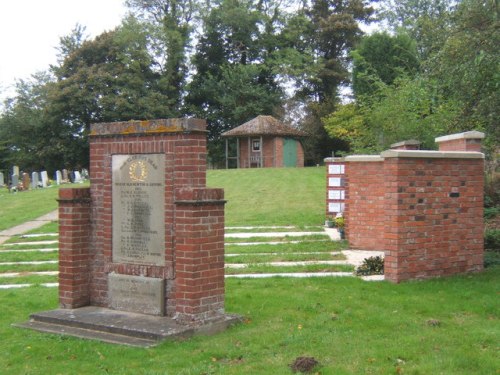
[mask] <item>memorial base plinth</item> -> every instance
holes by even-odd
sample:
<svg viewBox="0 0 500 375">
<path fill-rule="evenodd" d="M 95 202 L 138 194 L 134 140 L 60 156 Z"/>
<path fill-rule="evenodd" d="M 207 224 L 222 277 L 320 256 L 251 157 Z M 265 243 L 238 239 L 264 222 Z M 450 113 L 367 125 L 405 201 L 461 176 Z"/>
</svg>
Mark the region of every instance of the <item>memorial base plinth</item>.
<svg viewBox="0 0 500 375">
<path fill-rule="evenodd" d="M 90 306 L 75 309 L 60 309 L 32 314 L 28 322 L 15 325 L 18 327 L 27 328 L 43 332 L 71 336 L 117 344 L 140 347 L 149 347 L 157 345 L 163 341 L 189 337 L 199 334 L 216 334 L 237 323 L 241 322 L 241 316 L 227 314 L 199 324 L 194 325 L 180 324 L 174 319 L 162 316 L 153 316 Z"/>
</svg>

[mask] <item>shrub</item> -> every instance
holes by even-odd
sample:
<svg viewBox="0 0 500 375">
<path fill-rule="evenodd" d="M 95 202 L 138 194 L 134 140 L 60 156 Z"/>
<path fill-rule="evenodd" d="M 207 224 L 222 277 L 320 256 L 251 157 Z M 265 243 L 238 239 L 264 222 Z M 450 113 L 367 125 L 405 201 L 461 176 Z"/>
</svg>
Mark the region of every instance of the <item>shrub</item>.
<svg viewBox="0 0 500 375">
<path fill-rule="evenodd" d="M 496 251 L 485 251 L 484 256 L 484 267 L 486 268 L 494 266 L 499 266 L 500 264 L 500 252 Z"/>
<path fill-rule="evenodd" d="M 371 257 L 364 259 L 362 264 L 356 269 L 355 274 L 359 276 L 374 275 L 380 275 L 384 274 L 384 258 L 379 256 Z"/>
<path fill-rule="evenodd" d="M 498 229 L 487 229 L 485 233 L 484 242 L 484 246 L 486 250 L 488 250 L 496 252 L 500 252 L 500 230 Z"/>
</svg>

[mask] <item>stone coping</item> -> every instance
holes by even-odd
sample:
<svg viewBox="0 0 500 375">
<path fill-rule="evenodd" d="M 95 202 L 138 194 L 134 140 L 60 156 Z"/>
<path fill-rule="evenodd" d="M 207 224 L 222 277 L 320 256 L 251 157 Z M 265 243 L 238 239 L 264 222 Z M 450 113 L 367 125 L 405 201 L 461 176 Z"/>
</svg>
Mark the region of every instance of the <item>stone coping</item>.
<svg viewBox="0 0 500 375">
<path fill-rule="evenodd" d="M 206 133 L 206 121 L 202 119 L 188 118 L 172 118 L 170 119 L 164 119 L 137 121 L 117 122 L 91 124 L 90 137 L 102 136 L 129 135 L 148 135 L 190 132 Z"/>
<path fill-rule="evenodd" d="M 341 162 L 345 161 L 345 158 L 343 157 L 328 157 L 323 159 L 325 163 L 330 162 L 330 163 L 333 162 Z"/>
<path fill-rule="evenodd" d="M 421 142 L 417 140 L 411 139 L 413 140 L 408 140 L 395 143 L 394 143 L 390 145 L 391 148 L 405 146 L 417 146 L 421 145 Z"/>
<path fill-rule="evenodd" d="M 484 159 L 484 154 L 479 152 L 453 151 L 432 151 L 410 150 L 387 150 L 380 154 L 382 158 L 433 158 L 456 159 Z"/>
<path fill-rule="evenodd" d="M 460 139 L 482 139 L 486 136 L 483 132 L 475 131 L 469 131 L 467 132 L 459 133 L 435 138 L 435 142 L 438 143 L 443 142 Z"/>
<path fill-rule="evenodd" d="M 383 162 L 384 158 L 378 155 L 350 155 L 352 156 L 347 156 L 345 159 L 346 162 Z"/>
</svg>

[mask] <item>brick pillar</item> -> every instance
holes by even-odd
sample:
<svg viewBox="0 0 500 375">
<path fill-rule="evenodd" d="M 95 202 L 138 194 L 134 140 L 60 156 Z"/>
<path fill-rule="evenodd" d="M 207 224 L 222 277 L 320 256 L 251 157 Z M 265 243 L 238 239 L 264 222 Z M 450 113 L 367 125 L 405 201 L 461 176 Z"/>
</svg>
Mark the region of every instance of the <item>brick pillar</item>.
<svg viewBox="0 0 500 375">
<path fill-rule="evenodd" d="M 201 323 L 205 321 L 222 317 L 224 313 L 224 196 L 223 189 L 182 188 L 176 190 L 175 199 L 176 208 L 175 215 L 176 253 L 175 274 L 176 315 L 179 322 L 190 322 Z"/>
<path fill-rule="evenodd" d="M 70 309 L 85 306 L 90 303 L 89 286 L 89 258 L 90 214 L 90 188 L 61 188 L 59 191 L 59 261 L 59 301 L 61 307 Z"/>
<path fill-rule="evenodd" d="M 470 131 L 468 132 L 460 133 L 436 138 L 435 141 L 439 146 L 439 151 L 456 151 L 477 152 L 481 152 L 481 144 L 482 140 L 485 136 L 484 133 L 476 131 Z"/>
</svg>

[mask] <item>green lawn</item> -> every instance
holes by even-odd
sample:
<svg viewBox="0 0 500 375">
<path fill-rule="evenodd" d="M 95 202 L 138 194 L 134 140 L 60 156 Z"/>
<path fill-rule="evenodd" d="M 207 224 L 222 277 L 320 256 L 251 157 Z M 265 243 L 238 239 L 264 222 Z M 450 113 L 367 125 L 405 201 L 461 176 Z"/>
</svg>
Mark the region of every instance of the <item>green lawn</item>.
<svg viewBox="0 0 500 375">
<path fill-rule="evenodd" d="M 0 317 L 0 368 L 2 374 L 260 374 L 293 374 L 288 366 L 298 356 L 312 356 L 320 362 L 317 374 L 447 374 L 452 375 L 495 374 L 499 371 L 498 346 L 500 334 L 498 291 L 499 282 L 498 269 L 492 269 L 480 274 L 394 285 L 386 282 L 366 282 L 353 278 L 338 278 L 241 280 L 227 279 L 226 310 L 245 316 L 245 322 L 220 334 L 164 343 L 153 349 L 138 349 L 39 333 L 12 327 L 12 323 L 25 321 L 31 312 L 57 308 L 57 290 L 40 287 L 0 291 L 1 312 Z"/>
<path fill-rule="evenodd" d="M 299 356 L 312 356 L 320 363 L 312 374 L 459 374 L 500 374 L 499 348 L 500 336 L 499 310 L 500 267 L 491 267 L 483 273 L 394 285 L 387 282 L 366 282 L 356 278 L 316 278 L 226 279 L 226 311 L 244 316 L 244 322 L 219 334 L 163 343 L 152 349 L 139 349 L 34 332 L 13 327 L 13 323 L 26 321 L 31 313 L 58 308 L 57 289 L 38 286 L 28 288 L 0 290 L 0 374 L 117 374 L 171 375 L 232 374 L 293 374 L 289 366 Z M 324 219 L 325 180 L 323 167 L 299 169 L 279 169 L 209 171 L 208 179 L 210 187 L 224 187 L 226 192 L 226 224 L 233 226 L 264 225 L 293 225 L 304 231 L 309 231 L 308 226 L 321 225 Z M 346 241 L 333 242 L 316 236 L 307 236 L 298 245 L 285 242 L 275 245 L 226 245 L 226 253 L 239 254 L 233 261 L 253 263 L 281 260 L 312 260 L 318 258 L 337 259 L 327 253 L 345 249 Z M 0 206 L 3 214 L 13 217 L 18 210 L 23 210 L 22 202 L 11 202 L 18 199 L 37 207 L 39 215 L 56 208 L 46 204 L 56 190 L 48 189 L 9 196 L 9 205 Z M 12 247 L 0 246 L 0 261 L 56 259 L 56 253 L 22 253 L 4 252 Z M 25 275 L 18 279 L 2 278 L 0 284 L 56 282 L 56 276 Z M 25 266 L 0 266 L 0 272 L 57 270 L 56 264 Z M 327 269 L 337 266 L 315 266 L 311 267 L 290 267 L 288 271 Z M 277 267 L 253 265 L 250 270 L 257 272 L 273 272 Z M 53 223 L 35 231 L 40 234 L 57 231 L 57 224 Z M 309 252 L 322 254 L 308 256 L 296 255 Z M 15 248 L 34 248 L 36 245 L 22 245 Z M 281 253 L 262 256 L 258 253 Z M 27 198 L 32 192 L 37 198 Z"/>
</svg>

